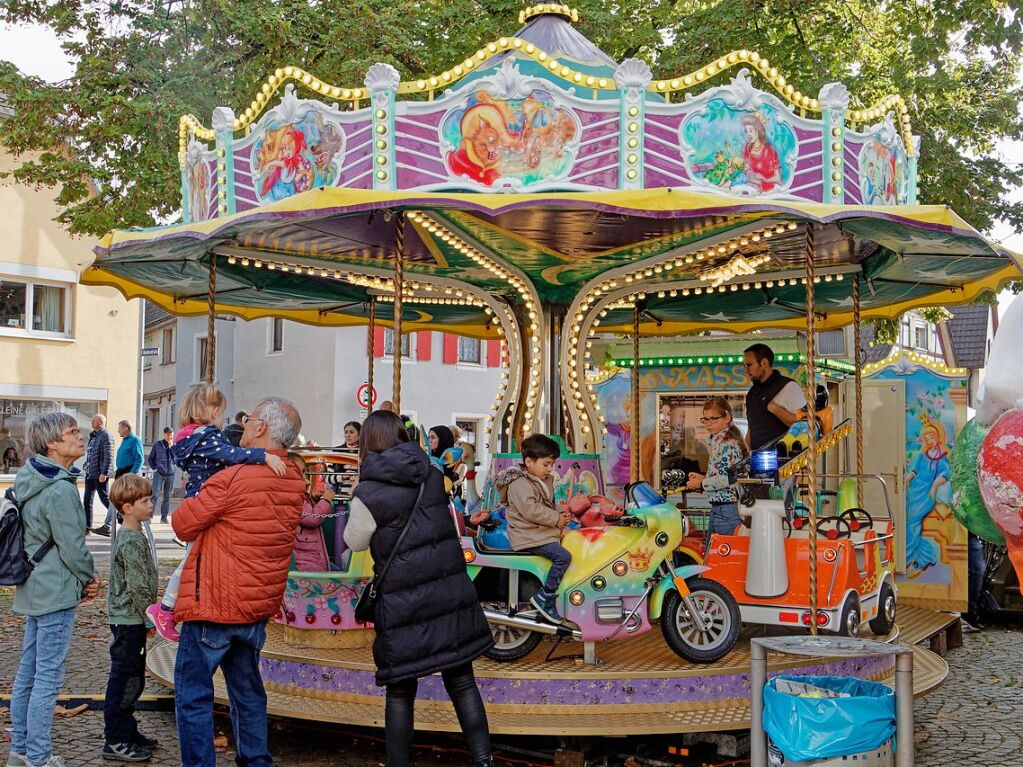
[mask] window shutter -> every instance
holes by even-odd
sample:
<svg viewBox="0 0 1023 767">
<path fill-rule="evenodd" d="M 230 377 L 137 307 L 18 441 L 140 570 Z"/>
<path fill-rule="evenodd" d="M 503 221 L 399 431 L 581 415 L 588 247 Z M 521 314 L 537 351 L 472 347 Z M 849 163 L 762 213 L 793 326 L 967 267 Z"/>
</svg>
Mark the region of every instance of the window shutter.
<svg viewBox="0 0 1023 767">
<path fill-rule="evenodd" d="M 487 367 L 493 368 L 501 365 L 501 340 L 487 340 Z"/>
<path fill-rule="evenodd" d="M 384 357 L 384 343 L 385 329 L 380 326 L 374 326 L 373 351 L 373 357 Z"/>
<path fill-rule="evenodd" d="M 417 334 L 417 341 L 416 345 L 417 357 L 418 361 L 430 361 L 432 353 L 432 331 L 419 331 Z"/>
<path fill-rule="evenodd" d="M 456 335 L 445 333 L 443 337 L 443 355 L 442 360 L 444 364 L 457 364 L 458 356 L 458 338 Z"/>
</svg>

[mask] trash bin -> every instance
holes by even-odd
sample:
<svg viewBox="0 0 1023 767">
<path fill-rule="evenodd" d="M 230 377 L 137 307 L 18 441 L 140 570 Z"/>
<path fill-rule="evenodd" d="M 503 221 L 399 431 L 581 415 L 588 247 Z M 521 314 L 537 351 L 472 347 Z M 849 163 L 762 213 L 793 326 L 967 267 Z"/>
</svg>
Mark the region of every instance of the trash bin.
<svg viewBox="0 0 1023 767">
<path fill-rule="evenodd" d="M 865 767 L 891 767 L 894 763 L 893 739 L 896 731 L 896 715 L 895 696 L 892 689 L 882 684 L 849 677 L 779 676 L 768 682 L 764 689 L 763 727 L 769 737 L 768 758 L 772 767 L 828 766 L 854 762 Z"/>
</svg>

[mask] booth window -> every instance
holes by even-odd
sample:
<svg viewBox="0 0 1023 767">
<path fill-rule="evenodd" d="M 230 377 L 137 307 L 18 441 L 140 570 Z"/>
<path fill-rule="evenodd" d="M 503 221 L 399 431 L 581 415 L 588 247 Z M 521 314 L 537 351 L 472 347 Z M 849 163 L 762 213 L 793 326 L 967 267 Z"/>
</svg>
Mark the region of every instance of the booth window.
<svg viewBox="0 0 1023 767">
<path fill-rule="evenodd" d="M 26 434 L 28 423 L 37 416 L 55 412 L 65 412 L 75 418 L 86 440 L 91 427 L 90 422 L 93 416 L 100 411 L 100 403 L 93 401 L 71 401 L 32 399 L 0 399 L 0 474 L 13 474 L 32 456 L 27 447 Z M 80 467 L 85 458 L 80 458 L 74 464 Z"/>
<path fill-rule="evenodd" d="M 384 336 L 384 352 L 385 356 L 394 356 L 394 332 L 390 329 L 385 329 Z M 401 356 L 405 359 L 411 359 L 411 340 L 412 334 L 403 332 L 401 340 Z"/>
<path fill-rule="evenodd" d="M 53 284 L 0 277 L 0 330 L 7 334 L 47 337 L 71 337 L 70 311 L 70 285 Z"/>
<path fill-rule="evenodd" d="M 482 347 L 482 343 L 479 339 L 462 336 L 458 336 L 458 362 L 465 364 L 481 365 L 483 356 Z"/>
</svg>

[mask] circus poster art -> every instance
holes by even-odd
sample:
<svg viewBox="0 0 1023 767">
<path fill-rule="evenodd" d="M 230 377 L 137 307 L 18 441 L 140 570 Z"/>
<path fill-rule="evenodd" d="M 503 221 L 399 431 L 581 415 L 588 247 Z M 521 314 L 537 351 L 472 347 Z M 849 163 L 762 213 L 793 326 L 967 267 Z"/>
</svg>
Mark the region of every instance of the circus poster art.
<svg viewBox="0 0 1023 767">
<path fill-rule="evenodd" d="M 203 221 L 209 218 L 210 212 L 210 199 L 212 182 L 209 162 L 207 156 L 213 154 L 206 151 L 202 144 L 192 139 L 187 147 L 186 156 L 186 167 L 188 218 L 191 223 Z"/>
<path fill-rule="evenodd" d="M 268 121 L 261 136 L 253 146 L 253 173 L 257 197 L 262 202 L 276 201 L 316 187 L 336 185 L 339 176 L 344 152 L 344 134 L 340 125 L 315 109 L 306 109 L 302 115 L 289 120 L 275 117 Z"/>
<path fill-rule="evenodd" d="M 544 181 L 565 177 L 574 160 L 581 131 L 579 120 L 570 108 L 559 105 L 552 93 L 540 88 L 533 88 L 521 96 L 498 97 L 483 89 L 471 93 L 462 105 L 446 114 L 441 124 L 442 142 L 445 149 L 445 163 L 450 174 L 457 179 L 465 179 L 490 188 L 503 181 L 514 187 L 524 188 Z"/>
<path fill-rule="evenodd" d="M 897 151 L 876 136 L 862 147 L 859 158 L 861 198 L 864 205 L 895 205 L 898 201 Z"/>
<path fill-rule="evenodd" d="M 699 185 L 731 193 L 755 197 L 785 192 L 791 185 L 798 146 L 795 131 L 782 117 L 772 103 L 762 103 L 755 109 L 745 109 L 730 105 L 722 98 L 712 98 L 704 108 L 688 116 L 680 128 L 682 152 L 691 176 Z"/>
</svg>

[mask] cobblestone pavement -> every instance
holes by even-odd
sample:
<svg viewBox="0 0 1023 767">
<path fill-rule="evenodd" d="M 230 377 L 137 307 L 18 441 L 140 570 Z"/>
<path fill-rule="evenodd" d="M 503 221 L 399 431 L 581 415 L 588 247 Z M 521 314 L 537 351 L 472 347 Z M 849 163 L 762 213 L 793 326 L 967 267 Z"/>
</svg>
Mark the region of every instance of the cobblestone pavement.
<svg viewBox="0 0 1023 767">
<path fill-rule="evenodd" d="M 943 687 L 915 703 L 917 767 L 973 767 L 1018 767 L 1023 746 L 1023 671 L 1019 649 L 1023 643 L 1023 626 L 993 626 L 981 633 L 964 635 L 964 647 L 949 653 L 950 674 Z M 94 707 L 100 705 L 109 667 L 104 594 L 79 609 L 64 691 L 72 700 L 61 701 L 73 711 L 75 705 L 88 701 L 93 707 L 71 716 L 57 715 L 53 731 L 55 752 L 64 756 L 69 767 L 101 764 L 102 712 Z M 278 767 L 377 767 L 386 761 L 379 731 L 311 726 L 304 723 L 279 720 L 272 722 L 271 745 Z M 6 703 L 20 653 L 23 621 L 11 612 L 12 589 L 0 589 L 0 694 L 5 702 L 0 707 L 0 758 L 6 755 L 10 721 Z M 141 729 L 163 741 L 150 765 L 180 765 L 175 727 L 169 691 L 152 681 L 145 690 L 148 709 L 139 712 Z M 416 765 L 465 765 L 468 758 L 458 752 L 461 742 L 448 736 L 416 735 L 423 747 L 417 752 Z M 217 730 L 224 734 L 218 759 L 219 766 L 234 764 L 229 720 L 224 712 L 217 717 Z M 612 753 L 627 753 L 644 741 L 646 754 L 665 754 L 650 738 L 614 740 Z M 549 755 L 557 745 L 553 740 L 507 739 L 506 743 Z M 515 755 L 527 764 L 546 761 L 537 756 Z M 166 578 L 175 564 L 170 561 L 161 563 L 161 574 Z M 105 576 L 106 565 L 100 560 L 101 575 Z"/>
</svg>

